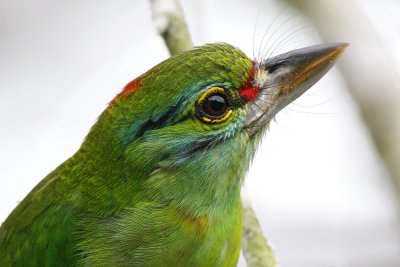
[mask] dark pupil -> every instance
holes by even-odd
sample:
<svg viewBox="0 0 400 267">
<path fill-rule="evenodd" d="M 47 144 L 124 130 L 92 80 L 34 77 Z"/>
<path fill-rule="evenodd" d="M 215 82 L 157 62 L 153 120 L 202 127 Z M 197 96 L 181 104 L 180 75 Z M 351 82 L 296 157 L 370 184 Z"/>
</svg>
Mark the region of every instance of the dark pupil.
<svg viewBox="0 0 400 267">
<path fill-rule="evenodd" d="M 228 107 L 226 102 L 224 98 L 222 96 L 218 95 L 214 95 L 209 97 L 204 101 L 203 108 L 204 112 L 211 116 L 219 116 L 223 115 L 226 111 Z"/>
</svg>

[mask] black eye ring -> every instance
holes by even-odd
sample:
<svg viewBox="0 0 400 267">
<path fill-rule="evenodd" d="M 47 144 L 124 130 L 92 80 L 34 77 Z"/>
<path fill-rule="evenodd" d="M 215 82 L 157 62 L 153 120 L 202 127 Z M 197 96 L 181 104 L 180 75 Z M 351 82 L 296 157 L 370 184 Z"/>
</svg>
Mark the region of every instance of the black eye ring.
<svg viewBox="0 0 400 267">
<path fill-rule="evenodd" d="M 205 122 L 210 123 L 220 123 L 225 121 L 233 114 L 231 102 L 229 96 L 225 92 L 223 88 L 217 87 L 213 87 L 208 90 L 201 96 L 197 102 L 197 113 L 200 119 Z"/>
</svg>

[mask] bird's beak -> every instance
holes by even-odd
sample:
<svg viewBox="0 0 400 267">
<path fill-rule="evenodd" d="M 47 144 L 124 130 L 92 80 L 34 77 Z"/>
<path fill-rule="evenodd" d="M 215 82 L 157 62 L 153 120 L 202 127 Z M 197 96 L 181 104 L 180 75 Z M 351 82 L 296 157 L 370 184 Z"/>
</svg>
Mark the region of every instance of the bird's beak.
<svg viewBox="0 0 400 267">
<path fill-rule="evenodd" d="M 298 49 L 264 60 L 256 65 L 258 70 L 254 76 L 254 85 L 260 88 L 260 92 L 254 100 L 248 103 L 246 120 L 245 121 L 245 127 L 250 137 L 253 136 L 261 129 L 268 125 L 270 121 L 280 110 L 300 96 L 320 79 L 333 65 L 348 45 L 344 43 L 334 43 L 330 44 L 324 44 Z"/>
</svg>

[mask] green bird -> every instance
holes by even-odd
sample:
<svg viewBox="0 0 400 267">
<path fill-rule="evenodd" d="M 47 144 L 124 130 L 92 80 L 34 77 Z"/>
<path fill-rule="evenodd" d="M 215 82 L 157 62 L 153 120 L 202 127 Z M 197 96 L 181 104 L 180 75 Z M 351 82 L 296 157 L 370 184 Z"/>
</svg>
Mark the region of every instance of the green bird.
<svg viewBox="0 0 400 267">
<path fill-rule="evenodd" d="M 347 45 L 342 43 L 317 45 L 296 50 L 270 58 L 253 61 L 237 48 L 222 42 L 198 47 L 169 58 L 129 83 L 109 104 L 89 133 L 78 151 L 42 180 L 19 204 L 0 227 L 0 266 L 236 266 L 240 252 L 242 221 L 242 210 L 240 192 L 244 177 L 265 130 L 276 113 L 302 94 L 323 76 L 333 65 Z"/>
</svg>

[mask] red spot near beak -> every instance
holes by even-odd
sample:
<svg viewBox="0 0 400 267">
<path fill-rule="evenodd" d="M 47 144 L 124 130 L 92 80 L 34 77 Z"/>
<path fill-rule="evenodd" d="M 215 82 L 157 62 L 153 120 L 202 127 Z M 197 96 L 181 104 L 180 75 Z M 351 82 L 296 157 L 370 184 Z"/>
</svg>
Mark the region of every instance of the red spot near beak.
<svg viewBox="0 0 400 267">
<path fill-rule="evenodd" d="M 260 91 L 260 88 L 258 87 L 246 87 L 239 90 L 239 94 L 242 98 L 246 99 L 246 100 L 251 102 L 252 101 L 256 98 Z"/>
<path fill-rule="evenodd" d="M 119 99 L 121 98 L 126 99 L 131 95 L 136 92 L 137 92 L 140 87 L 142 83 L 142 81 L 138 78 L 128 83 L 123 89 L 109 104 L 108 109 L 114 106 L 114 105 L 118 98 Z"/>
<path fill-rule="evenodd" d="M 250 102 L 254 100 L 256 98 L 260 91 L 260 88 L 252 85 L 255 73 L 259 71 L 259 70 L 255 65 L 252 69 L 250 74 L 245 84 L 239 89 L 239 96 Z"/>
</svg>

